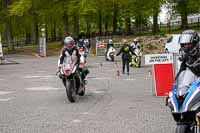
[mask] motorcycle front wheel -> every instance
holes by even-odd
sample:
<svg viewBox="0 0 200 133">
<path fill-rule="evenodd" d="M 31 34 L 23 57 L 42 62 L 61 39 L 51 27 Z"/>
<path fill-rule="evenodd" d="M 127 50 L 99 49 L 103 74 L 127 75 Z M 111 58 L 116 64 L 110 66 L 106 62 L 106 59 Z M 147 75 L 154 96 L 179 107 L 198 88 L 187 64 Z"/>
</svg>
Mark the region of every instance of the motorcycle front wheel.
<svg viewBox="0 0 200 133">
<path fill-rule="evenodd" d="M 74 87 L 76 86 L 73 85 L 73 81 L 70 80 L 66 80 L 66 92 L 68 100 L 72 103 L 74 103 L 76 100 L 76 92 Z"/>
<path fill-rule="evenodd" d="M 175 133 L 194 133 L 192 132 L 191 132 L 190 127 L 190 125 L 177 125 L 176 130 L 176 132 Z"/>
<path fill-rule="evenodd" d="M 141 67 L 141 58 L 138 58 L 136 63 L 136 67 L 139 68 Z"/>
</svg>

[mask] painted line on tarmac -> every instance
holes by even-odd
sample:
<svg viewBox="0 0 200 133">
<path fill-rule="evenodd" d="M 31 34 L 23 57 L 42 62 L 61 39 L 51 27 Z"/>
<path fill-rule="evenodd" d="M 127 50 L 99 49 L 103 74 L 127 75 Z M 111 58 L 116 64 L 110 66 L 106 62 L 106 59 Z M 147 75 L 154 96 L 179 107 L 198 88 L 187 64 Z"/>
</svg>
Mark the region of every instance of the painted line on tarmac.
<svg viewBox="0 0 200 133">
<path fill-rule="evenodd" d="M 42 87 L 37 87 L 25 88 L 26 90 L 33 91 L 51 91 L 52 90 L 53 91 L 60 90 L 60 88 L 56 88 L 49 86 L 40 86 Z"/>
<path fill-rule="evenodd" d="M 94 92 L 92 93 L 98 94 L 105 93 L 105 91 L 96 90 L 91 92 Z"/>
<path fill-rule="evenodd" d="M 37 71 L 37 73 L 45 73 L 47 71 Z"/>
<path fill-rule="evenodd" d="M 0 99 L 0 102 L 7 102 L 15 98 L 13 97 L 9 97 L 11 98 Z"/>
<path fill-rule="evenodd" d="M 81 123 L 82 121 L 78 119 L 75 119 L 71 122 L 74 123 Z"/>
<path fill-rule="evenodd" d="M 36 76 L 31 75 L 28 75 L 23 77 L 23 78 L 27 79 L 40 78 L 51 78 L 55 76 L 49 75 L 44 76 L 38 75 L 34 75 Z"/>
<path fill-rule="evenodd" d="M 6 80 L 4 79 L 0 79 L 0 81 Z"/>
<path fill-rule="evenodd" d="M 112 78 L 99 77 L 94 77 L 96 78 L 89 78 L 87 79 L 99 80 L 111 80 Z"/>
<path fill-rule="evenodd" d="M 122 80 L 131 81 L 135 81 L 137 79 L 124 79 Z"/>
<path fill-rule="evenodd" d="M 79 114 L 83 115 L 88 115 L 90 113 L 86 112 L 84 112 Z"/>
<path fill-rule="evenodd" d="M 1 91 L 0 90 L 0 95 L 3 95 L 12 93 L 13 92 Z"/>
</svg>

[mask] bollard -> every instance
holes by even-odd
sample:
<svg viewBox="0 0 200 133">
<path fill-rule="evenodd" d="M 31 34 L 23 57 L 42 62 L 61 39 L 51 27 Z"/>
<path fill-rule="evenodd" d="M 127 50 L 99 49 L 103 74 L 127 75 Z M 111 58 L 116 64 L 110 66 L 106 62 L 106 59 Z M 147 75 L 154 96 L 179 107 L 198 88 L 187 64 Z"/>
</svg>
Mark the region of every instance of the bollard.
<svg viewBox="0 0 200 133">
<path fill-rule="evenodd" d="M 100 64 L 101 69 L 103 65 L 101 61 Z"/>
<path fill-rule="evenodd" d="M 119 79 L 120 75 L 119 67 L 117 63 L 118 62 L 115 62 L 116 70 L 116 78 Z"/>
</svg>

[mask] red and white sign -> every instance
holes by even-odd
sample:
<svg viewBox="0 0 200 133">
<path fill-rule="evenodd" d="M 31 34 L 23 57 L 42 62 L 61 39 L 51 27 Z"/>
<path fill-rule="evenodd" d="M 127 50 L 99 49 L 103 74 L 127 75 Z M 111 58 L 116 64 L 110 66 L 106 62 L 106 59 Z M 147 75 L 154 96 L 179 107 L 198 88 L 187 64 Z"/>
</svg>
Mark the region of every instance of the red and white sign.
<svg viewBox="0 0 200 133">
<path fill-rule="evenodd" d="M 104 48 L 105 46 L 103 42 L 99 42 L 98 44 L 98 48 Z"/>
<path fill-rule="evenodd" d="M 154 64 L 154 75 L 155 91 L 155 95 L 158 96 L 168 96 L 168 95 L 172 88 L 174 80 L 173 67 L 173 65 L 171 64 Z"/>
<path fill-rule="evenodd" d="M 173 65 L 173 55 L 171 54 L 153 54 L 151 55 L 145 55 L 145 64 L 148 65 L 153 65 L 153 75 L 154 79 L 155 95 L 158 96 L 167 96 L 170 91 L 171 91 L 173 84 L 174 80 Z"/>
</svg>

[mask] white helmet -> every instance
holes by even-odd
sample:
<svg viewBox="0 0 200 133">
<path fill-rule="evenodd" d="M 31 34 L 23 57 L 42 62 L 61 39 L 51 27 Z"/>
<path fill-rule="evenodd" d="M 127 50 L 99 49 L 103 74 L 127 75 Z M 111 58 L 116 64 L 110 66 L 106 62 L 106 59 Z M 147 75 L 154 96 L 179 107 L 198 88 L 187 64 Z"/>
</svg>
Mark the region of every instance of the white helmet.
<svg viewBox="0 0 200 133">
<path fill-rule="evenodd" d="M 69 50 L 71 50 L 75 45 L 74 46 L 75 42 L 74 39 L 71 37 L 66 37 L 64 40 L 64 46 Z"/>
<path fill-rule="evenodd" d="M 64 41 L 64 45 L 72 44 L 76 43 L 75 42 L 73 38 L 69 36 L 70 37 L 65 37 Z"/>
<path fill-rule="evenodd" d="M 108 43 L 110 44 L 113 44 L 112 38 L 111 40 L 110 38 Z"/>
<path fill-rule="evenodd" d="M 138 42 L 138 41 L 135 37 L 134 42 Z"/>
</svg>

